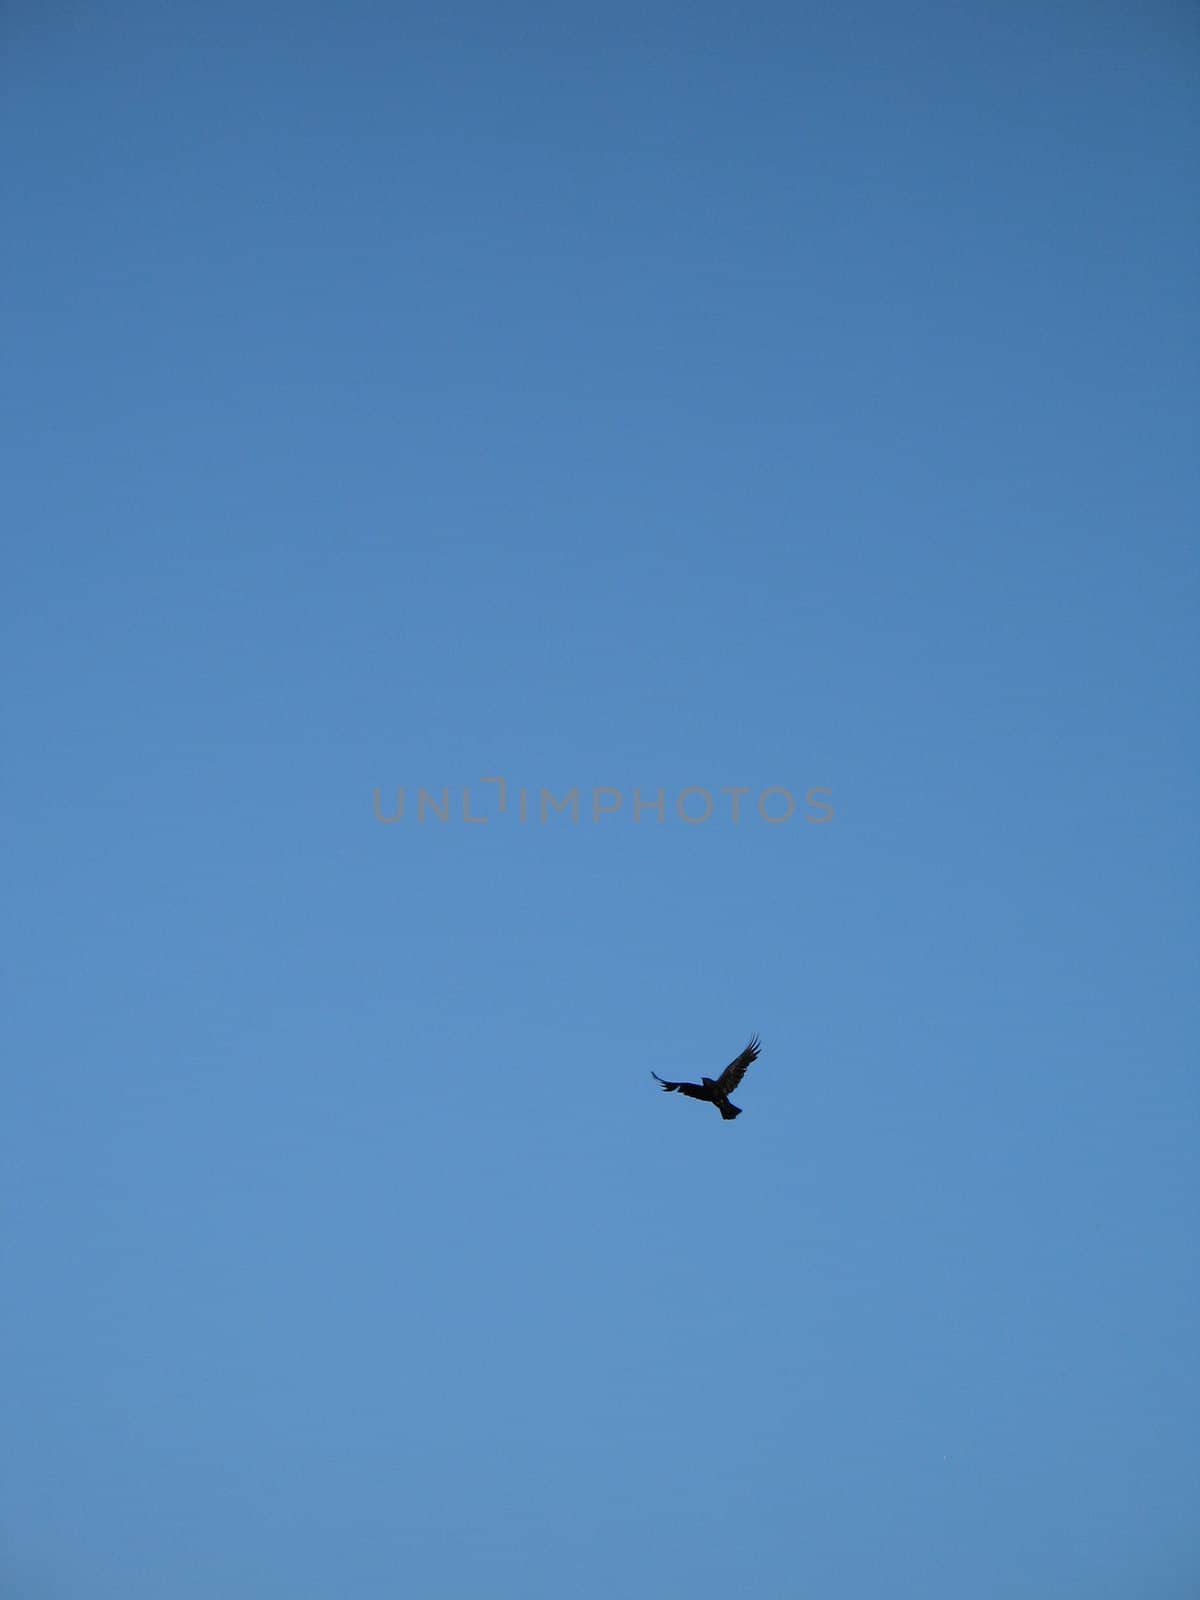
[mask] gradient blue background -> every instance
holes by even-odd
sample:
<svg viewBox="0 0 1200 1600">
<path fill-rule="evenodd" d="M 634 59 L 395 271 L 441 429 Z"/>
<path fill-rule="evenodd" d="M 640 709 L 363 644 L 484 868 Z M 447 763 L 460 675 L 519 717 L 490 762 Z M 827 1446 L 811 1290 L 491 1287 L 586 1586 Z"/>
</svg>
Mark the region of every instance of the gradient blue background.
<svg viewBox="0 0 1200 1600">
<path fill-rule="evenodd" d="M 1187 3 L 427 7 L 352 3 L 3 8 L 6 1002 L 3 1593 L 24 1600 L 792 1596 L 1168 1600 L 1200 1593 L 1200 1275 L 1197 1268 L 1195 513 L 1200 17 Z M 627 813 L 606 823 L 377 824 L 371 790 L 472 785 L 488 773 L 528 786 L 621 788 Z M 631 822 L 631 791 L 741 784 L 833 789 L 831 824 Z M 731 1126 L 650 1080 L 717 1071 L 757 1028 L 766 1043 Z"/>
</svg>

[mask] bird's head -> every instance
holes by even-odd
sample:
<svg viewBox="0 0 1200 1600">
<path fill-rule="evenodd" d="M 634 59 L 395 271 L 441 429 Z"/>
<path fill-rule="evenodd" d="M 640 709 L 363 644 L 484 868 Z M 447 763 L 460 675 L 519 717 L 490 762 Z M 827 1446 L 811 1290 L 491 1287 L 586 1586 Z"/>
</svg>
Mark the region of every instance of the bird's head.
<svg viewBox="0 0 1200 1600">
<path fill-rule="evenodd" d="M 705 1087 L 709 1087 L 713 1086 L 714 1080 L 706 1076 L 702 1078 L 702 1082 Z"/>
</svg>

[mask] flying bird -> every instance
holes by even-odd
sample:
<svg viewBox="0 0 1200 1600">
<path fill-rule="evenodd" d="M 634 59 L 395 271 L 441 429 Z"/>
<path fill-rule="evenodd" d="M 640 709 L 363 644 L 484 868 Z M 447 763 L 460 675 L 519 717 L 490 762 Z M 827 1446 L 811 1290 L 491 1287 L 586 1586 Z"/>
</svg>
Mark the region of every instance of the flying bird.
<svg viewBox="0 0 1200 1600">
<path fill-rule="evenodd" d="M 741 1082 L 749 1065 L 758 1058 L 760 1051 L 760 1039 L 755 1035 L 738 1057 L 728 1065 L 716 1080 L 704 1076 L 700 1084 L 685 1082 L 667 1082 L 652 1071 L 652 1075 L 667 1092 L 679 1091 L 686 1096 L 713 1103 L 724 1120 L 732 1120 L 741 1114 L 741 1109 L 730 1102 L 728 1096 Z"/>
</svg>

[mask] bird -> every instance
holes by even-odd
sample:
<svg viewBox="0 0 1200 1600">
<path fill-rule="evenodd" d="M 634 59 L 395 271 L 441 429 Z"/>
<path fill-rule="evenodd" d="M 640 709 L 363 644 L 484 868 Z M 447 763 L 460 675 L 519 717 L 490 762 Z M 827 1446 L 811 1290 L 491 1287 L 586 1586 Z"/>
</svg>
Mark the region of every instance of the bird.
<svg viewBox="0 0 1200 1600">
<path fill-rule="evenodd" d="M 746 1047 L 724 1070 L 716 1081 L 705 1076 L 699 1084 L 687 1082 L 668 1082 L 652 1071 L 652 1075 L 667 1093 L 677 1091 L 689 1097 L 713 1103 L 724 1120 L 732 1120 L 741 1114 L 741 1109 L 730 1102 L 728 1096 L 741 1082 L 749 1065 L 758 1058 L 760 1051 L 760 1038 L 755 1034 Z"/>
</svg>

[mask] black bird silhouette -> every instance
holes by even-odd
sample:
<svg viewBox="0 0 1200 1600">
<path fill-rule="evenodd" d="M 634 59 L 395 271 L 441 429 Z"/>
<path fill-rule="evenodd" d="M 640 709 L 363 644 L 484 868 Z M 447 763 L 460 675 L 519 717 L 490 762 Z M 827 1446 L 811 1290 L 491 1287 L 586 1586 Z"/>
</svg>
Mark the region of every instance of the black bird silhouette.
<svg viewBox="0 0 1200 1600">
<path fill-rule="evenodd" d="M 728 1065 L 716 1080 L 704 1077 L 700 1084 L 685 1082 L 667 1082 L 652 1071 L 652 1075 L 667 1092 L 679 1091 L 686 1096 L 713 1103 L 725 1120 L 732 1120 L 741 1114 L 741 1109 L 730 1102 L 728 1096 L 741 1082 L 749 1065 L 757 1058 L 760 1052 L 760 1039 L 755 1035 L 737 1058 Z"/>
</svg>

